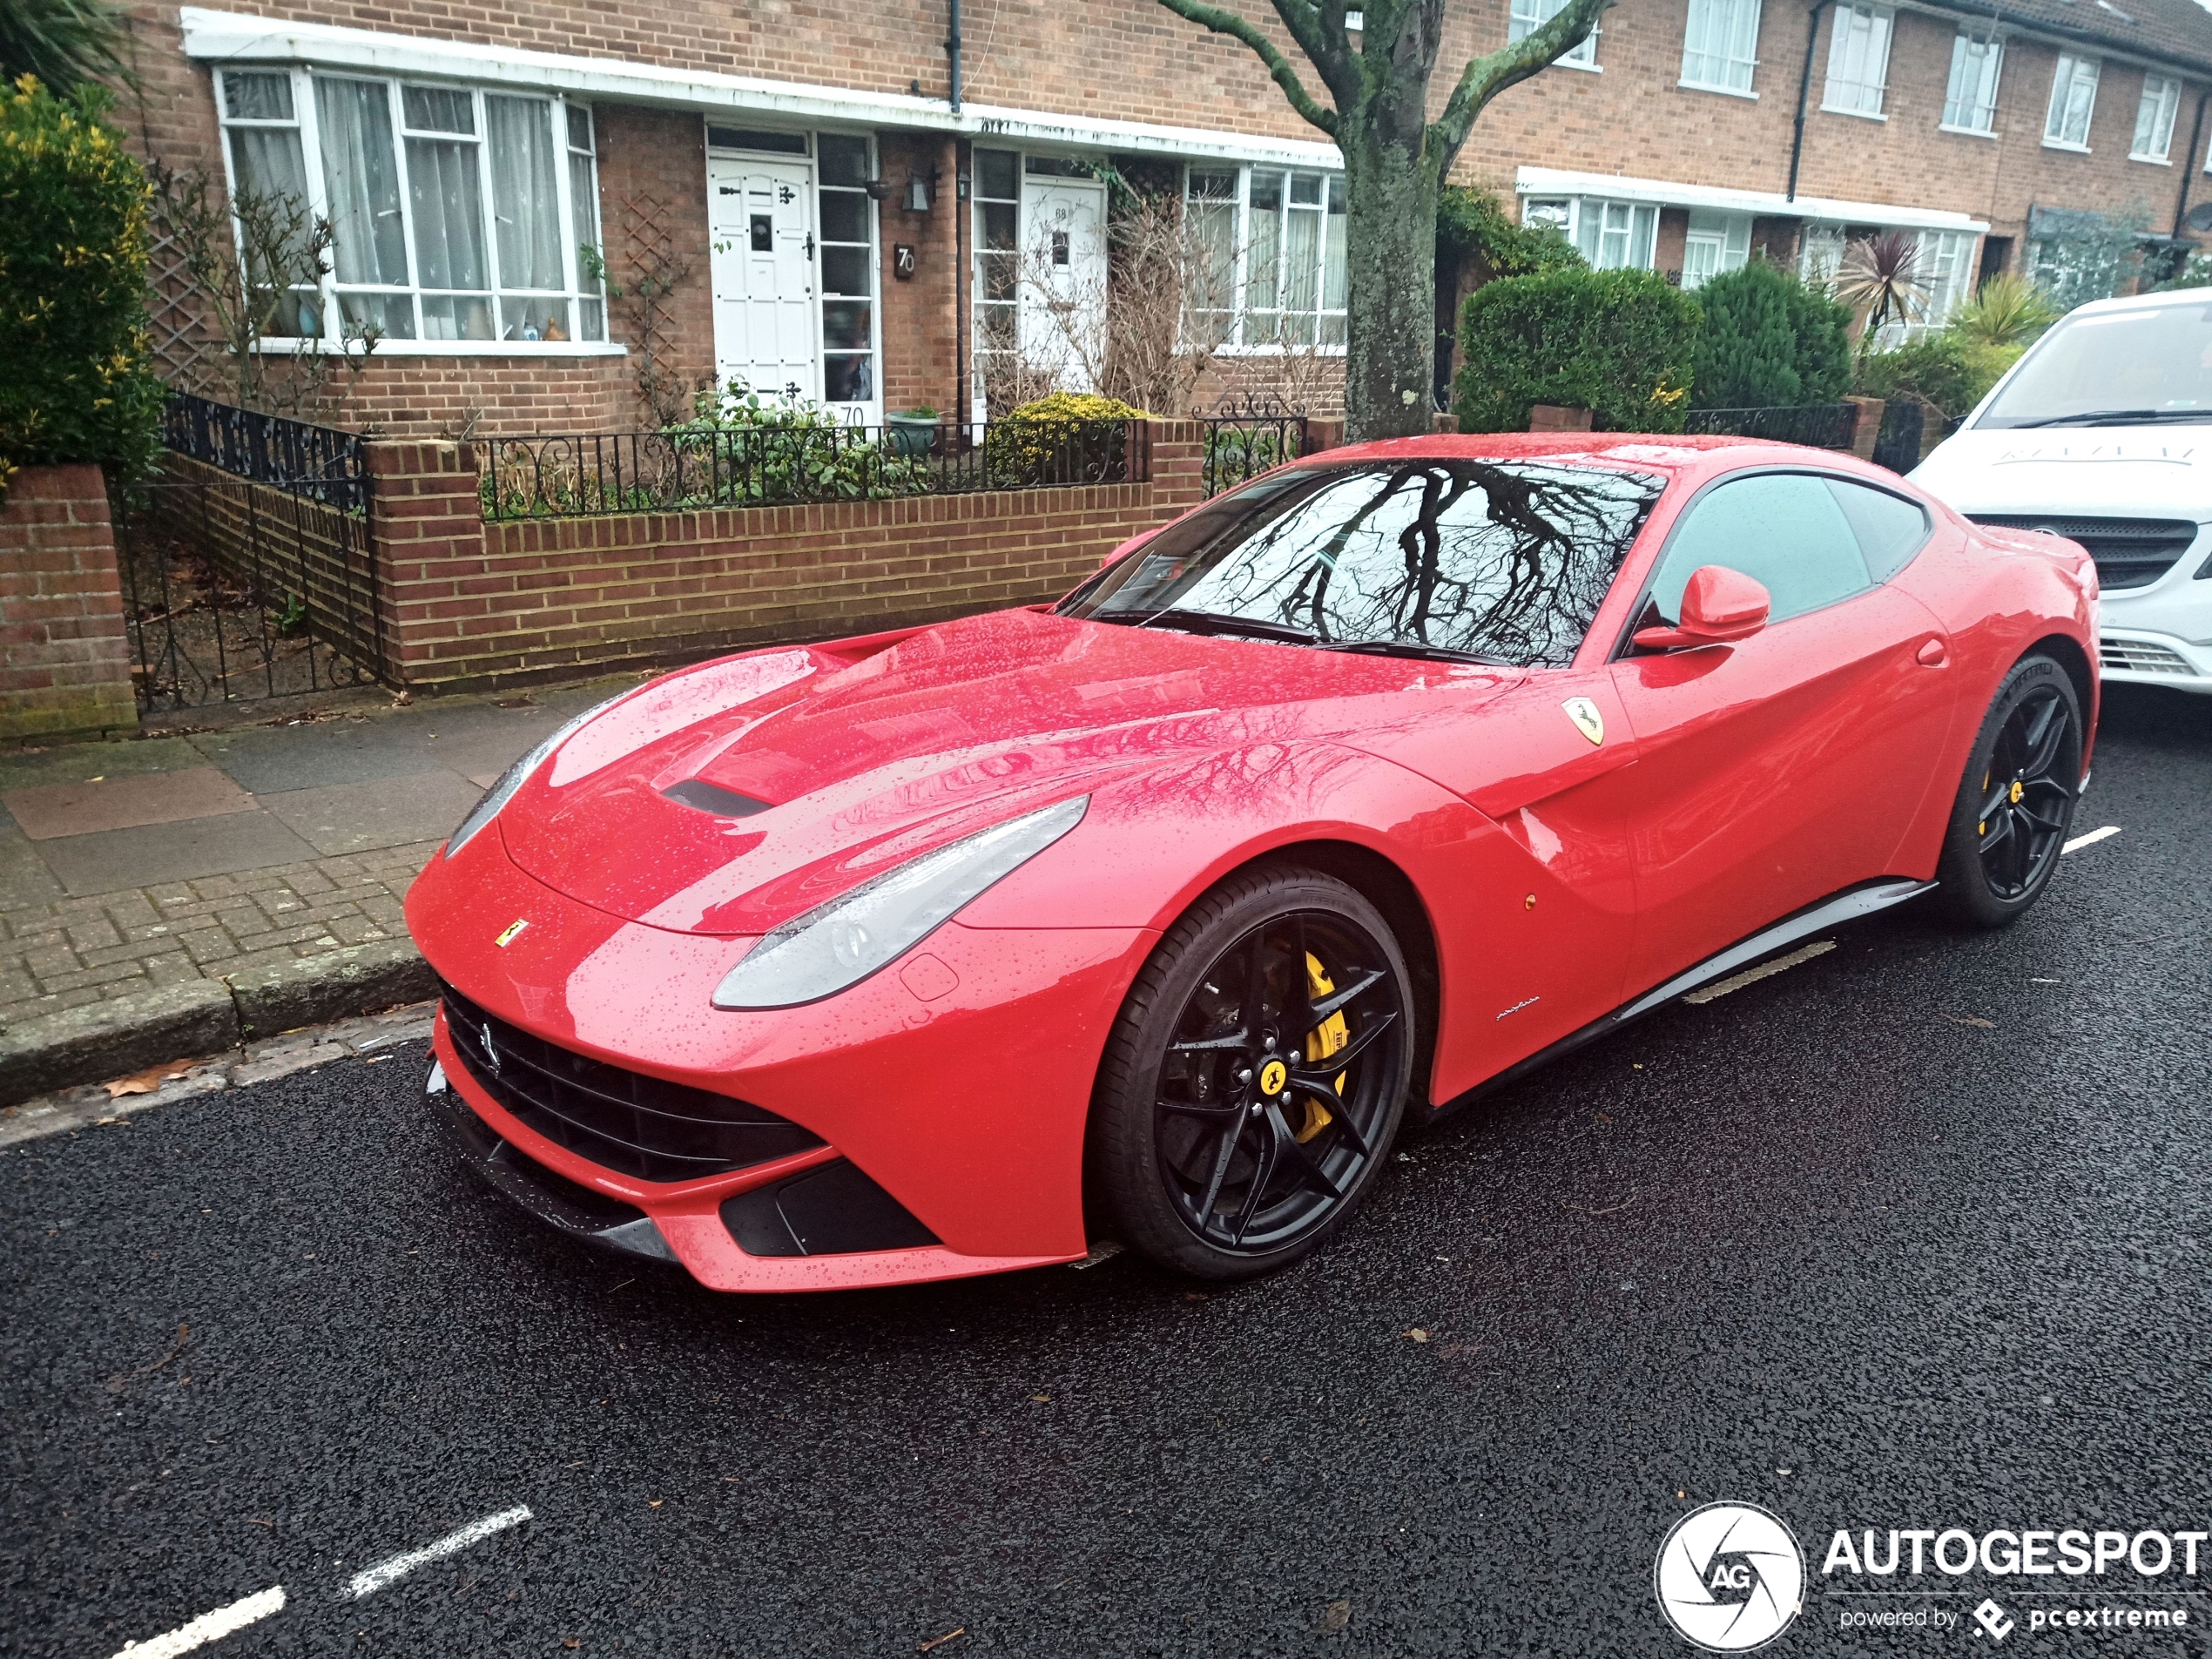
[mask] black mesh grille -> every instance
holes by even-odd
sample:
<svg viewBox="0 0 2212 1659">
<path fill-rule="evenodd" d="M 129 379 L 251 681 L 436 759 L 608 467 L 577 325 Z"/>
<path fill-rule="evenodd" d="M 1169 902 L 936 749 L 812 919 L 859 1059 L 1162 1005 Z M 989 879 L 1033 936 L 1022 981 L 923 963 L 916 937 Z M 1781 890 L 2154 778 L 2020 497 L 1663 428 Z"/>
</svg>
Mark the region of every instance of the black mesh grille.
<svg viewBox="0 0 2212 1659">
<path fill-rule="evenodd" d="M 623 1174 L 653 1182 L 679 1181 L 749 1167 L 825 1144 L 796 1123 L 745 1102 L 627 1070 L 560 1048 L 487 1014 L 449 986 L 442 987 L 442 1001 L 452 1045 L 474 1080 L 502 1108 L 543 1137 L 590 1161 Z"/>
<path fill-rule="evenodd" d="M 1975 523 L 1995 527 L 2048 531 L 2077 542 L 2090 554 L 2097 567 L 2101 587 L 2113 590 L 2147 586 L 2161 577 L 2189 548 L 2198 531 L 2197 523 L 2187 520 L 2044 515 L 1969 515 Z"/>
</svg>

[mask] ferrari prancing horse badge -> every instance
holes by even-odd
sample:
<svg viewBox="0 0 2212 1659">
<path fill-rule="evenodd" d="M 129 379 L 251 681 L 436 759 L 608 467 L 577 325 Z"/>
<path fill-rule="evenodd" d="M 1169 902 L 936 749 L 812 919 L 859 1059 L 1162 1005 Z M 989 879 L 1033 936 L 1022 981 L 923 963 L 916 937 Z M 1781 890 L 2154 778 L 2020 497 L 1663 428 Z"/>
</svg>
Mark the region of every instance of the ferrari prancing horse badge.
<svg viewBox="0 0 2212 1659">
<path fill-rule="evenodd" d="M 1594 745 L 1602 745 L 1605 733 L 1603 718 L 1597 705 L 1589 698 L 1579 697 L 1567 699 L 1562 705 L 1564 711 L 1580 732 Z"/>
</svg>

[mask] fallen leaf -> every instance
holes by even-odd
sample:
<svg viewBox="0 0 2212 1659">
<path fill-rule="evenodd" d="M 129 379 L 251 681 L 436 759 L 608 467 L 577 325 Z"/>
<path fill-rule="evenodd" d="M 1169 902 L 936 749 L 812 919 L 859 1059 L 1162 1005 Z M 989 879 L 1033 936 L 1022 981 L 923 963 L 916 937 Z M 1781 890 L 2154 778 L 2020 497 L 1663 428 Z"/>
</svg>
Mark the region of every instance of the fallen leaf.
<svg viewBox="0 0 2212 1659">
<path fill-rule="evenodd" d="M 1328 1604 L 1322 1616 L 1318 1630 L 1325 1635 L 1339 1633 L 1347 1627 L 1351 1615 L 1351 1602 L 1347 1599 L 1339 1599 Z"/>
<path fill-rule="evenodd" d="M 662 1507 L 664 1501 L 661 1500 L 653 1500 L 649 1501 L 649 1507 L 656 1508 Z"/>
<path fill-rule="evenodd" d="M 186 1061 L 173 1061 L 152 1067 L 103 1085 L 110 1099 L 155 1092 L 164 1082 L 175 1080 L 185 1075 L 191 1062 Z"/>
<path fill-rule="evenodd" d="M 1430 1340 L 1430 1332 L 1424 1328 L 1413 1327 L 1401 1333 L 1406 1337 L 1419 1344 L 1425 1344 Z"/>
<path fill-rule="evenodd" d="M 1029 1397 L 1033 1403 L 1050 1403 L 1051 1397 L 1048 1394 L 1039 1393 Z"/>
<path fill-rule="evenodd" d="M 564 1639 L 563 1644 L 563 1648 L 569 1649 L 576 1649 L 581 1647 L 580 1639 L 573 1638 Z"/>
<path fill-rule="evenodd" d="M 961 1627 L 938 1637 L 924 1641 L 918 1644 L 918 1651 L 926 1653 L 965 1634 L 965 1627 Z"/>
</svg>

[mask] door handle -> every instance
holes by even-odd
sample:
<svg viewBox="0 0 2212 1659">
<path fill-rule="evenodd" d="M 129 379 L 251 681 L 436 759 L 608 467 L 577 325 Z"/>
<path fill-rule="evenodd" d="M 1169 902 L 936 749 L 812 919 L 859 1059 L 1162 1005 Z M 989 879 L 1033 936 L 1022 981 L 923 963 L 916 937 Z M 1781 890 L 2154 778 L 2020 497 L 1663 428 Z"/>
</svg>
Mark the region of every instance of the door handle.
<svg viewBox="0 0 2212 1659">
<path fill-rule="evenodd" d="M 1922 665 L 1932 668 L 1944 665 L 1948 658 L 1944 641 L 1939 637 L 1932 637 L 1922 644 L 1916 653 L 1916 661 Z"/>
</svg>

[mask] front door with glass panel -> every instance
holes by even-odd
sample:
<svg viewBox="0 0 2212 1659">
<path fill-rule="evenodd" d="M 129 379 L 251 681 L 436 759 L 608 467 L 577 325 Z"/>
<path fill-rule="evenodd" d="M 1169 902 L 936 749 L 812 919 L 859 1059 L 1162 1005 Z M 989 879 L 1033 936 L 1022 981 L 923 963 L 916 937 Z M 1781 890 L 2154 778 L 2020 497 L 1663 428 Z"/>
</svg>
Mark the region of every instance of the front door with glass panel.
<svg viewBox="0 0 2212 1659">
<path fill-rule="evenodd" d="M 708 175 L 717 376 L 720 386 L 739 378 L 761 395 L 814 401 L 821 397 L 819 344 L 818 339 L 813 166 L 807 160 L 710 158 Z"/>
<path fill-rule="evenodd" d="M 1022 355 L 1029 367 L 1049 371 L 1057 386 L 1073 392 L 1093 392 L 1096 369 L 1103 362 L 1108 267 L 1105 233 L 1106 187 L 1101 181 L 1065 178 L 1026 178 L 1021 197 L 1024 247 L 1019 323 Z"/>
</svg>

